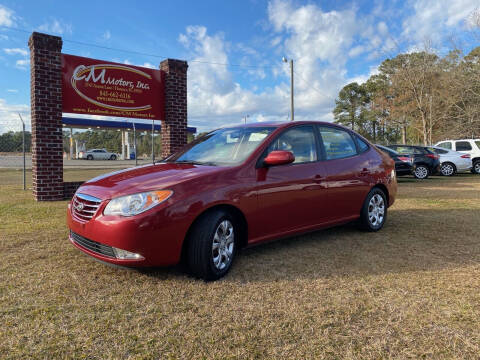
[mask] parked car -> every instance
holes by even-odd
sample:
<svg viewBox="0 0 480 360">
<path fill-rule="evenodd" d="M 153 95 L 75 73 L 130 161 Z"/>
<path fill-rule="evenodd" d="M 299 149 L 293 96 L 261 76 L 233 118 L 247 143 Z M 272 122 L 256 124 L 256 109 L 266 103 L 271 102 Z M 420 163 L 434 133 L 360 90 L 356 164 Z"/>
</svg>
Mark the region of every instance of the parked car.
<svg viewBox="0 0 480 360">
<path fill-rule="evenodd" d="M 395 171 L 398 176 L 409 175 L 413 174 L 413 157 L 409 155 L 404 155 L 400 154 L 394 150 L 384 146 L 376 144 L 375 146 L 386 153 L 394 160 L 395 164 Z"/>
<path fill-rule="evenodd" d="M 81 156 L 84 158 L 88 160 L 116 160 L 118 156 L 117 154 L 109 152 L 105 149 L 92 149 L 87 151 Z"/>
<path fill-rule="evenodd" d="M 413 175 L 418 179 L 425 179 L 429 176 L 438 173 L 440 169 L 440 163 L 439 156 L 430 150 L 426 147 L 421 146 L 405 145 L 388 145 L 388 147 L 394 150 L 403 155 L 413 157 Z"/>
<path fill-rule="evenodd" d="M 470 155 L 472 162 L 472 167 L 471 171 L 476 174 L 480 174 L 480 139 L 462 139 L 458 140 L 448 140 L 436 143 L 435 146 L 451 150 Z"/>
<path fill-rule="evenodd" d="M 191 142 L 182 150 L 161 162 L 111 173 L 89 180 L 79 188 L 68 206 L 67 220 L 70 231 L 69 239 L 77 248 L 99 260 L 119 265 L 136 267 L 173 265 L 183 259 L 193 275 L 208 280 L 218 279 L 227 273 L 239 249 L 282 237 L 295 235 L 356 220 L 368 231 L 379 231 L 387 219 L 387 208 L 394 203 L 397 187 L 393 160 L 359 135 L 344 127 L 328 123 L 299 121 L 284 123 L 258 123 L 215 130 Z"/>
<path fill-rule="evenodd" d="M 465 154 L 435 146 L 431 146 L 433 147 L 428 147 L 429 150 L 439 155 L 440 159 L 440 173 L 445 176 L 450 176 L 454 175 L 458 172 L 466 171 L 470 171 L 472 167 L 472 162 L 469 154 Z"/>
</svg>

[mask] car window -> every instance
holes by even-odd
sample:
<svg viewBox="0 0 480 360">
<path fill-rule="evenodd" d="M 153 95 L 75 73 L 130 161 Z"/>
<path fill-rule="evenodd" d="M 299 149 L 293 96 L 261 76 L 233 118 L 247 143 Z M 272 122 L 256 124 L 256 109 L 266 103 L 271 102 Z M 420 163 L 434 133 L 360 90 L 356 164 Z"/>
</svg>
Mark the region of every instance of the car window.
<svg viewBox="0 0 480 360">
<path fill-rule="evenodd" d="M 294 163 L 299 163 L 312 162 L 318 160 L 316 141 L 313 126 L 300 126 L 292 128 L 286 130 L 270 144 L 267 150 L 267 154 L 276 150 L 283 150 L 292 152 L 295 157 Z"/>
<path fill-rule="evenodd" d="M 357 153 L 355 144 L 353 139 L 351 135 L 346 131 L 340 129 L 328 127 L 320 127 L 320 132 L 321 134 L 327 160 L 344 158 L 356 155 Z"/>
<path fill-rule="evenodd" d="M 448 154 L 448 151 L 446 150 L 436 148 L 428 147 L 428 151 L 429 150 L 434 153 L 439 154 Z"/>
<path fill-rule="evenodd" d="M 456 141 L 456 151 L 468 151 L 472 150 L 471 144 L 469 142 L 465 141 Z"/>
<path fill-rule="evenodd" d="M 401 154 L 409 154 L 409 155 L 417 153 L 415 149 L 416 148 L 405 146 L 392 146 L 392 148 L 396 151 Z"/>
<path fill-rule="evenodd" d="M 362 153 L 366 151 L 369 147 L 367 143 L 357 136 L 358 137 L 356 137 L 359 148 L 359 152 Z"/>
<path fill-rule="evenodd" d="M 436 145 L 436 146 L 451 150 L 452 148 L 452 143 L 450 142 L 443 142 Z"/>
<path fill-rule="evenodd" d="M 475 141 L 475 143 L 480 150 L 480 141 Z"/>
</svg>

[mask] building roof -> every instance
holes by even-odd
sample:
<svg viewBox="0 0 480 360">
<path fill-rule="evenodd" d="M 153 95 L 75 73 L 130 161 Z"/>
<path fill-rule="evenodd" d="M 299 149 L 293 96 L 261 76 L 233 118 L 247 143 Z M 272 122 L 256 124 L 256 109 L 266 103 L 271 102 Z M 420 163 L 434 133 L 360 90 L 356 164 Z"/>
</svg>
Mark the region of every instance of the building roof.
<svg viewBox="0 0 480 360">
<path fill-rule="evenodd" d="M 64 127 L 81 128 L 125 129 L 125 130 L 132 129 L 133 131 L 133 124 L 135 124 L 135 129 L 145 131 L 152 131 L 152 124 L 148 123 L 135 121 L 134 119 L 130 120 L 100 120 L 94 119 L 84 118 L 62 117 L 62 122 Z M 187 132 L 194 134 L 198 130 L 194 127 L 187 127 Z M 154 124 L 154 131 L 161 132 L 161 124 Z"/>
</svg>

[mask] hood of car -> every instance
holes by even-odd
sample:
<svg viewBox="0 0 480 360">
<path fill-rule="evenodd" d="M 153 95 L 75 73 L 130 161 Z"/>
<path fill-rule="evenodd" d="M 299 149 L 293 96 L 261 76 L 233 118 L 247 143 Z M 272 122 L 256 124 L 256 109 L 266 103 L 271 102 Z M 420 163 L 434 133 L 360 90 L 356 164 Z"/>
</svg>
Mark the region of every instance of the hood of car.
<svg viewBox="0 0 480 360">
<path fill-rule="evenodd" d="M 180 183 L 213 173 L 224 171 L 224 167 L 198 165 L 183 163 L 157 163 L 118 171 L 99 176 L 87 181 L 79 188 L 78 192 L 93 196 L 103 200 L 125 195 L 154 190 L 169 189 Z"/>
</svg>

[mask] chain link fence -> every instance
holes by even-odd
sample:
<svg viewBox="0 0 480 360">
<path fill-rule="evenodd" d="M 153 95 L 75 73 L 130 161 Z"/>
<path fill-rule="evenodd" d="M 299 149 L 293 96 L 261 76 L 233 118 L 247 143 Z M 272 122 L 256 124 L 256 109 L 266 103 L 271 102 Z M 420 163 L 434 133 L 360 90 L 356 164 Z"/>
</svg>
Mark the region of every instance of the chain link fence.
<svg viewBox="0 0 480 360">
<path fill-rule="evenodd" d="M 0 120 L 0 185 L 6 184 L 9 185 L 18 185 L 26 189 L 29 178 L 29 174 L 31 169 L 31 132 L 25 128 L 24 120 L 19 114 L 18 119 L 10 118 Z"/>
</svg>

